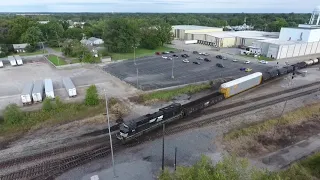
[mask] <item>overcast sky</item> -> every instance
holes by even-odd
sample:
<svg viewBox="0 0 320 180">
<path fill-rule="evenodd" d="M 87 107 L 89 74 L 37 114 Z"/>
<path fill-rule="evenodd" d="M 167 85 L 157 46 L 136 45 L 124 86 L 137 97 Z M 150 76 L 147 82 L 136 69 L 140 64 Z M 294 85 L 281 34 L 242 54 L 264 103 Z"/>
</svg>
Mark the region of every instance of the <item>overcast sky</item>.
<svg viewBox="0 0 320 180">
<path fill-rule="evenodd" d="M 245 12 L 251 13 L 256 12 L 267 13 L 294 12 L 311 13 L 316 6 L 320 4 L 320 0 L 0 0 L 0 12 L 190 12 L 199 13 L 203 12 L 210 13 L 218 13 L 225 12 L 229 13 L 238 12 L 238 13 Z"/>
</svg>

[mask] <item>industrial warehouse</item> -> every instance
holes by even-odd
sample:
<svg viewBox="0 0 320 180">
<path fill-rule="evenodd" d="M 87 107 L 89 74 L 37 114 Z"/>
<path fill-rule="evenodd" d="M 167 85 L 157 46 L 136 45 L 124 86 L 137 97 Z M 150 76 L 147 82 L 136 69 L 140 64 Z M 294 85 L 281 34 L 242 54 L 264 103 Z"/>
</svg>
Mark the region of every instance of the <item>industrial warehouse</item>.
<svg viewBox="0 0 320 180">
<path fill-rule="evenodd" d="M 185 40 L 186 44 L 191 43 L 195 43 L 222 48 L 238 47 L 243 48 L 247 48 L 252 53 L 274 59 L 281 59 L 315 54 L 320 53 L 320 7 L 316 7 L 311 16 L 308 24 L 301 24 L 297 27 L 283 27 L 280 32 L 249 31 L 224 31 L 220 28 L 210 27 L 193 26 L 187 25 L 173 26 L 174 37 L 181 40 Z"/>
</svg>

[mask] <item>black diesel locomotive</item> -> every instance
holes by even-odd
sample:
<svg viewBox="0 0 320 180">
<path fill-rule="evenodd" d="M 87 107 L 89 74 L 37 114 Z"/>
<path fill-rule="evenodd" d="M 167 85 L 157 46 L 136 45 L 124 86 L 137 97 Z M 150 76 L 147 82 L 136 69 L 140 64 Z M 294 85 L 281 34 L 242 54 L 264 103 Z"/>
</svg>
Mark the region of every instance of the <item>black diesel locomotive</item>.
<svg viewBox="0 0 320 180">
<path fill-rule="evenodd" d="M 131 140 L 162 126 L 162 124 L 166 124 L 184 118 L 202 110 L 207 107 L 216 104 L 225 99 L 224 95 L 219 92 L 220 91 L 216 91 L 206 96 L 201 98 L 182 105 L 179 103 L 174 103 L 166 107 L 159 109 L 159 111 L 152 114 L 148 114 L 132 120 L 124 121 L 120 126 L 120 133 L 116 137 L 125 143 Z M 314 65 L 319 63 L 319 59 L 316 59 L 297 63 L 293 65 L 287 66 L 281 68 L 277 68 L 271 69 L 264 73 L 262 83 L 263 83 L 269 80 L 274 79 L 279 77 L 290 73 L 295 74 L 296 70 L 304 68 L 308 66 Z"/>
</svg>

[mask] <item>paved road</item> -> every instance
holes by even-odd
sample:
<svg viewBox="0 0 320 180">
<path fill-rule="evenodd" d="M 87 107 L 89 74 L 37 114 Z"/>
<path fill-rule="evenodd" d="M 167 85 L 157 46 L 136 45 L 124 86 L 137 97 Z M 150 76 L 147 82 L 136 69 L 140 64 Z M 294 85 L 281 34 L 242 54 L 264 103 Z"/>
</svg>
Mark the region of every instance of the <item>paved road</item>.
<svg viewBox="0 0 320 180">
<path fill-rule="evenodd" d="M 171 60 L 163 59 L 162 56 L 154 56 L 136 59 L 136 66 L 133 60 L 129 60 L 110 64 L 104 67 L 104 70 L 134 86 L 139 88 L 143 90 L 149 90 L 191 83 L 212 80 L 219 78 L 235 78 L 247 75 L 248 73 L 238 70 L 242 67 L 252 68 L 254 72 L 263 72 L 271 68 L 271 66 L 257 63 L 245 64 L 241 61 L 237 62 L 232 62 L 232 59 L 226 60 L 217 59 L 214 55 L 207 56 L 211 60 L 211 62 L 207 62 L 195 59 L 200 56 L 204 58 L 207 57 L 193 54 L 190 52 L 184 52 L 191 56 L 187 59 L 191 62 L 187 63 L 182 62 L 183 58 L 179 55 L 182 53 L 175 53 L 180 56 Z M 217 62 L 223 64 L 225 68 L 216 67 Z M 194 61 L 200 62 L 200 65 L 193 64 Z M 173 74 L 174 78 L 172 78 L 172 66 L 173 68 Z M 136 75 L 138 70 L 138 76 Z"/>
<path fill-rule="evenodd" d="M 309 137 L 308 139 L 299 142 L 293 145 L 280 150 L 269 154 L 262 158 L 261 157 L 262 162 L 271 167 L 269 168 L 271 169 L 277 169 L 285 167 L 296 161 L 308 156 L 309 155 L 320 151 L 320 134 Z"/>
</svg>

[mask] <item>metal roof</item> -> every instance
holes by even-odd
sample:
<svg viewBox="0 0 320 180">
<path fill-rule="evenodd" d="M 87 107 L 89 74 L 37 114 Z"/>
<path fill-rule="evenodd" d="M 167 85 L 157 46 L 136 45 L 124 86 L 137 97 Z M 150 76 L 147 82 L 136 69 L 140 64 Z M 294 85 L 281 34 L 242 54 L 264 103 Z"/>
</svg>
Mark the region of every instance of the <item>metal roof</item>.
<svg viewBox="0 0 320 180">
<path fill-rule="evenodd" d="M 214 27 L 203 26 L 191 25 L 176 25 L 172 26 L 173 29 L 177 29 L 190 30 L 194 30 L 209 29 L 220 29 L 222 28 Z"/>
<path fill-rule="evenodd" d="M 256 42 L 263 42 L 272 44 L 281 45 L 287 45 L 298 44 L 302 44 L 307 42 L 295 41 L 285 41 L 277 39 L 268 39 L 266 40 L 259 40 Z"/>
<path fill-rule="evenodd" d="M 249 80 L 255 78 L 262 76 L 262 73 L 261 72 L 257 72 L 240 78 L 234 80 L 223 84 L 222 83 L 221 88 L 228 88 L 241 83 Z"/>
<path fill-rule="evenodd" d="M 25 43 L 26 44 L 13 44 L 13 48 L 16 49 L 21 49 L 19 48 L 23 49 L 25 48 L 30 44 Z"/>
</svg>

